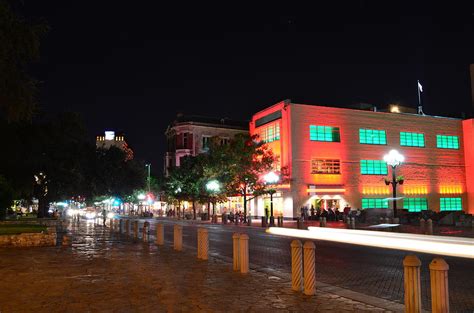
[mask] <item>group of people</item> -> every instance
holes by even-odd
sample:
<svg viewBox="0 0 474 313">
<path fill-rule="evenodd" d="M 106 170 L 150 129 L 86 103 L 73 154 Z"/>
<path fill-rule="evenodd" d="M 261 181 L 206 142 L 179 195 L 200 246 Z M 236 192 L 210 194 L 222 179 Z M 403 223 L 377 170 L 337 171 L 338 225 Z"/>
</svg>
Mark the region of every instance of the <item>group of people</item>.
<svg viewBox="0 0 474 313">
<path fill-rule="evenodd" d="M 323 217 L 330 221 L 337 221 L 345 219 L 347 217 L 356 217 L 360 215 L 360 209 L 353 210 L 347 203 L 342 212 L 337 207 L 321 208 L 320 207 L 316 208 L 312 204 L 310 208 L 306 206 L 300 208 L 301 216 L 302 220 L 318 220 Z"/>
<path fill-rule="evenodd" d="M 239 211 L 235 213 L 232 210 L 228 215 L 228 217 L 229 221 L 234 222 L 237 220 L 238 223 L 242 223 L 244 220 L 244 215 L 242 211 Z"/>
</svg>

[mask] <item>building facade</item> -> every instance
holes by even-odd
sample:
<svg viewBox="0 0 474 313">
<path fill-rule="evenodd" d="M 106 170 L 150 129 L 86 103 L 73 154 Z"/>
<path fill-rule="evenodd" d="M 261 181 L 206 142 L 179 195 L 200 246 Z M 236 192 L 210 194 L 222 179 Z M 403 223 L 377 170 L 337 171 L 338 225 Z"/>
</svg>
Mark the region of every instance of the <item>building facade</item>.
<svg viewBox="0 0 474 313">
<path fill-rule="evenodd" d="M 435 211 L 463 211 L 474 214 L 474 119 L 464 120 L 401 112 L 393 109 L 388 112 L 297 104 L 285 100 L 255 114 L 250 123 L 250 134 L 258 134 L 270 147 L 279 158 L 279 167 L 287 166 L 290 177 L 290 184 L 280 185 L 274 197 L 275 215 L 282 214 L 286 217 L 299 216 L 301 207 L 328 208 L 343 208 L 348 205 L 354 208 L 369 209 L 374 208 L 381 209 L 393 207 L 391 186 L 386 185 L 385 178 L 391 179 L 391 168 L 382 159 L 392 148 L 398 150 L 405 158 L 405 162 L 397 168 L 397 176 L 405 181 L 398 186 L 397 207 L 414 212 L 429 209 Z M 264 209 L 268 204 L 268 198 L 260 197 L 251 205 L 252 215 L 263 215 Z"/>
<path fill-rule="evenodd" d="M 176 119 L 167 129 L 165 133 L 167 141 L 167 150 L 164 159 L 164 173 L 168 176 L 169 169 L 173 167 L 179 167 L 182 158 L 189 155 L 193 156 L 207 152 L 211 138 L 218 138 L 222 144 L 226 144 L 233 136 L 239 133 L 248 133 L 248 122 L 236 121 L 223 118 L 218 118 L 178 114 Z"/>
<path fill-rule="evenodd" d="M 103 135 L 96 135 L 96 148 L 101 149 L 108 149 L 112 147 L 118 148 L 122 150 L 126 153 L 126 159 L 129 160 L 133 159 L 133 151 L 128 145 L 125 140 L 125 136 L 122 134 L 116 134 L 115 131 L 105 131 Z"/>
</svg>

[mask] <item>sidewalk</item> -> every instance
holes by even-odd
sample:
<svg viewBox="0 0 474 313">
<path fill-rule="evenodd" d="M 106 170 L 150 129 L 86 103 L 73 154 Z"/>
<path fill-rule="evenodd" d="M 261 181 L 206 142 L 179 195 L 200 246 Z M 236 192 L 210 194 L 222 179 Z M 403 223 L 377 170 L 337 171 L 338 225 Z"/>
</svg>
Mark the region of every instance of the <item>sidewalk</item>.
<svg viewBox="0 0 474 313">
<path fill-rule="evenodd" d="M 267 273 L 252 271 L 247 275 L 233 272 L 230 264 L 211 257 L 209 261 L 198 261 L 191 251 L 175 252 L 170 246 L 158 247 L 153 243 L 134 242 L 123 235 L 111 234 L 110 229 L 83 223 L 80 227 L 72 226 L 68 229 L 74 238 L 72 247 L 61 247 L 22 249 L 0 249 L 0 268 L 2 272 L 0 279 L 0 312 L 203 312 L 385 312 L 389 311 L 343 297 L 330 292 L 332 286 L 318 286 L 318 295 L 310 297 L 292 291 L 290 281 Z"/>
</svg>

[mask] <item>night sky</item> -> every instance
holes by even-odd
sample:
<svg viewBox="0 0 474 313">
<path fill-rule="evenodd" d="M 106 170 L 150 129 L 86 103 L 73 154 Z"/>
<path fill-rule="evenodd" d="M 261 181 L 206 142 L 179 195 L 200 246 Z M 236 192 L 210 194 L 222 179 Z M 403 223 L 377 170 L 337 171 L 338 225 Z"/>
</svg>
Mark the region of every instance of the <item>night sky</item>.
<svg viewBox="0 0 474 313">
<path fill-rule="evenodd" d="M 52 29 L 43 41 L 42 60 L 31 69 L 42 83 L 39 101 L 44 112 L 77 111 L 84 116 L 92 140 L 106 129 L 124 132 L 137 157 L 152 163 L 153 173 L 161 171 L 165 142 L 164 131 L 178 112 L 249 120 L 252 114 L 283 99 L 290 99 L 294 102 L 342 106 L 362 102 L 381 106 L 391 103 L 417 107 L 417 78 L 423 85 L 425 114 L 459 116 L 464 112 L 470 117 L 473 111 L 470 94 L 469 64 L 474 62 L 474 9 L 472 3 L 455 6 L 451 2 L 439 7 L 429 2 L 414 5 L 412 0 L 405 5 L 392 1 L 332 1 L 328 4 L 300 7 L 253 3 L 245 6 L 237 1 L 204 6 L 201 1 L 192 5 L 176 0 L 172 4 L 156 1 L 25 1 L 18 10 L 30 20 L 44 18 Z"/>
</svg>

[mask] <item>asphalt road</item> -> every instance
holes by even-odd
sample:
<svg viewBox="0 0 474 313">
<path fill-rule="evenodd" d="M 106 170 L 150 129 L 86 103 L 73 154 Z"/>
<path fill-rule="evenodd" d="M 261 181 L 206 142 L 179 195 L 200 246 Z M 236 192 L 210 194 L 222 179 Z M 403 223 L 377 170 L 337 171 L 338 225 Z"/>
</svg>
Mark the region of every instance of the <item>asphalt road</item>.
<svg viewBox="0 0 474 313">
<path fill-rule="evenodd" d="M 316 240 L 316 273 L 318 281 L 334 285 L 370 295 L 403 303 L 403 270 L 402 261 L 407 252 L 403 251 L 367 247 Z M 165 223 L 165 241 L 172 242 L 173 236 L 172 224 L 179 223 L 183 225 L 183 243 L 187 249 L 196 249 L 197 226 L 209 228 L 210 253 L 218 257 L 227 258 L 232 258 L 232 233 L 237 232 L 246 232 L 249 236 L 249 254 L 251 266 L 270 269 L 289 274 L 291 270 L 291 264 L 290 243 L 294 238 L 266 234 L 263 228 L 228 225 L 202 224 L 163 219 L 159 221 Z M 451 312 L 474 312 L 474 262 L 470 259 L 451 257 L 443 257 L 450 266 L 449 277 L 449 283 Z M 429 264 L 436 255 L 416 253 L 422 262 L 421 276 L 423 308 L 429 310 L 431 306 L 430 301 Z M 147 219 L 151 224 L 152 239 L 154 239 L 156 220 Z M 144 220 L 140 220 L 140 226 Z"/>
</svg>

